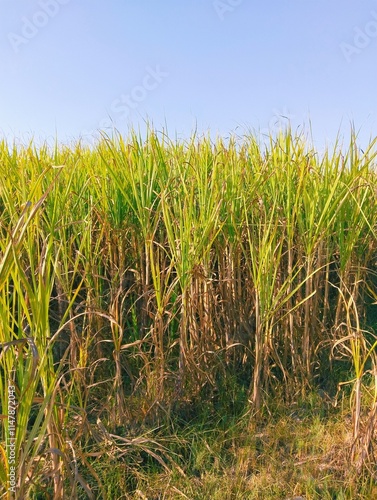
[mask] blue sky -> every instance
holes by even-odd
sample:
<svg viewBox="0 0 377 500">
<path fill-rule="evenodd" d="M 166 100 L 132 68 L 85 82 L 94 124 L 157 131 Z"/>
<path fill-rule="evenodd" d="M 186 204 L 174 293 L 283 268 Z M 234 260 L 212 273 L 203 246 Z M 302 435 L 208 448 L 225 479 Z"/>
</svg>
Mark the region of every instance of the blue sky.
<svg viewBox="0 0 377 500">
<path fill-rule="evenodd" d="M 377 0 L 190 0 L 0 0 L 0 135 L 9 139 L 26 140 L 32 136 L 37 140 L 91 138 L 94 131 L 114 126 L 125 135 L 131 126 L 143 129 L 147 118 L 159 131 L 166 126 L 171 137 L 188 137 L 193 130 L 226 136 L 233 132 L 241 135 L 252 129 L 263 135 L 269 129 L 275 132 L 289 117 L 293 130 L 309 129 L 310 122 L 315 142 L 320 145 L 334 140 L 339 130 L 345 134 L 349 131 L 351 120 L 359 131 L 361 146 L 377 134 Z"/>
</svg>

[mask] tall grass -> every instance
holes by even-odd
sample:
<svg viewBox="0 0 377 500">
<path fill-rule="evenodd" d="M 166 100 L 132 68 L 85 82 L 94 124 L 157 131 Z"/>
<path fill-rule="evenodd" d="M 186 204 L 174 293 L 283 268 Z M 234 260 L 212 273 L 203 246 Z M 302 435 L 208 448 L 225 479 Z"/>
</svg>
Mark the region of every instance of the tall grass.
<svg viewBox="0 0 377 500">
<path fill-rule="evenodd" d="M 188 143 L 172 142 L 150 130 L 145 141 L 133 133 L 129 139 L 104 137 L 93 151 L 79 144 L 73 147 L 13 148 L 3 142 L 0 146 L 0 380 L 2 423 L 0 464 L 1 494 L 6 498 L 9 457 L 7 450 L 8 385 L 17 387 L 17 431 L 16 456 L 19 499 L 39 493 L 59 498 L 107 496 L 97 465 L 101 452 L 124 462 L 129 480 L 126 487 L 132 489 L 141 451 L 163 467 L 174 466 L 173 455 L 159 442 L 139 429 L 139 437 L 130 438 L 136 426 L 146 423 L 155 426 L 167 423 L 193 402 L 206 401 L 231 385 L 248 394 L 247 409 L 255 419 L 274 393 L 288 401 L 317 387 L 334 399 L 344 381 L 353 384 L 353 444 L 349 457 L 360 470 L 369 461 L 377 406 L 375 326 L 370 319 L 376 296 L 376 224 L 377 220 L 375 142 L 361 155 L 354 135 L 346 152 L 336 148 L 320 157 L 300 138 L 288 132 L 277 137 L 263 150 L 252 136 L 240 142 L 192 138 Z"/>
</svg>

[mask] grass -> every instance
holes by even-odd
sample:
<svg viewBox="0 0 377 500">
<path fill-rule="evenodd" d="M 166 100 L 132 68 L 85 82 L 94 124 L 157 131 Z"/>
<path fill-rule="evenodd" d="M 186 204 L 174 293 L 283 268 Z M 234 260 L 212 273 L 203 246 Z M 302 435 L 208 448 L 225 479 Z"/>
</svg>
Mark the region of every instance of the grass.
<svg viewBox="0 0 377 500">
<path fill-rule="evenodd" d="M 1 404 L 0 465 L 0 498 L 12 498 L 8 481 L 11 470 L 8 386 L 15 386 L 17 403 L 15 452 L 17 498 L 235 498 L 371 498 L 375 497 L 374 432 L 377 415 L 376 319 L 377 183 L 375 141 L 362 153 L 353 134 L 347 148 L 336 147 L 320 156 L 303 139 L 284 132 L 263 147 L 251 136 L 227 142 L 194 137 L 187 142 L 173 142 L 151 130 L 144 141 L 132 132 L 129 139 L 104 137 L 92 150 L 79 143 L 71 147 L 14 147 L 0 143 L 0 381 Z"/>
<path fill-rule="evenodd" d="M 175 435 L 180 437 L 181 442 L 172 441 L 170 447 L 181 456 L 178 462 L 184 473 L 179 470 L 167 473 L 160 470 L 148 470 L 147 474 L 135 477 L 134 494 L 128 498 L 165 498 L 218 499 L 222 498 L 247 499 L 283 499 L 301 495 L 305 498 L 316 499 L 334 499 L 373 498 L 377 490 L 369 473 L 364 473 L 361 477 L 355 470 L 345 467 L 345 463 L 349 463 L 348 448 L 352 443 L 351 413 L 347 410 L 334 410 L 331 404 L 323 402 L 321 396 L 313 392 L 307 399 L 278 407 L 273 400 L 270 406 L 271 415 L 267 412 L 256 421 L 254 416 L 246 415 L 223 420 L 224 414 L 212 409 L 210 421 L 204 414 L 192 421 L 183 423 L 179 431 L 175 428 Z"/>
</svg>

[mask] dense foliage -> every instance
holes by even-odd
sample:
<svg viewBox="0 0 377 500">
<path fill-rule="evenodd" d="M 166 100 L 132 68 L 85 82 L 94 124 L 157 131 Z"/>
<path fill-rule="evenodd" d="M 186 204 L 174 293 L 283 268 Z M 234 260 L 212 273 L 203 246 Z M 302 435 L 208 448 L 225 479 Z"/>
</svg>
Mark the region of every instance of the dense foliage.
<svg viewBox="0 0 377 500">
<path fill-rule="evenodd" d="M 158 426 L 169 428 L 183 421 L 187 423 L 211 404 L 230 416 L 247 414 L 261 420 L 274 397 L 288 403 L 315 391 L 335 403 L 347 389 L 352 407 L 352 444 L 348 458 L 359 472 L 369 463 L 377 408 L 375 333 L 376 319 L 377 175 L 373 142 L 365 153 L 359 150 L 354 137 L 346 152 L 337 147 L 321 157 L 300 138 L 286 132 L 263 147 L 251 136 L 241 142 L 191 138 L 190 142 L 173 142 L 150 131 L 146 140 L 104 137 L 96 147 L 11 147 L 5 143 L 0 144 L 0 380 L 2 427 L 0 438 L 0 490 L 5 496 L 9 463 L 6 442 L 8 434 L 8 385 L 17 388 L 16 457 L 19 498 L 38 498 L 38 493 L 59 498 L 106 498 L 107 487 L 95 462 L 105 453 L 109 464 L 119 461 L 131 479 L 137 470 L 152 463 L 164 470 L 184 471 L 178 466 L 180 451 L 147 431 Z M 131 495 L 136 487 L 132 479 L 123 485 Z"/>
</svg>

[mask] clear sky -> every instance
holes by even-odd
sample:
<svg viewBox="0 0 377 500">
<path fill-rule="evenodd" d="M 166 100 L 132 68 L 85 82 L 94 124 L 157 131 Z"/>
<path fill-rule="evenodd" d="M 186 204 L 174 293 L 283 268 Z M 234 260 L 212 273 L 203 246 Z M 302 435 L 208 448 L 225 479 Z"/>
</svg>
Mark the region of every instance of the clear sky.
<svg viewBox="0 0 377 500">
<path fill-rule="evenodd" d="M 11 139 L 59 139 L 63 141 L 91 136 L 93 131 L 114 126 L 126 135 L 130 126 L 143 128 L 146 118 L 159 130 L 167 126 L 170 137 L 187 137 L 193 130 L 226 136 L 232 132 L 240 134 L 253 130 L 264 133 L 269 129 L 273 132 L 289 118 L 294 130 L 308 129 L 310 120 L 315 141 L 334 140 L 340 128 L 346 134 L 352 121 L 360 134 L 361 145 L 377 134 L 377 0 L 367 0 L 70 0 L 0 0 L 0 135 Z"/>
</svg>

